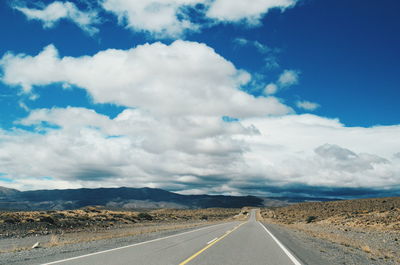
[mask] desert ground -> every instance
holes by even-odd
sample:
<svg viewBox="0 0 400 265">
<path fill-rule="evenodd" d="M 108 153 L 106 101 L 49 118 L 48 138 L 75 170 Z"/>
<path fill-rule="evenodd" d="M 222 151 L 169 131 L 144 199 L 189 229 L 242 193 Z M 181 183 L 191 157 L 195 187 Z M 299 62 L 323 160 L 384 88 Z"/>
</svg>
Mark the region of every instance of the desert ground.
<svg viewBox="0 0 400 265">
<path fill-rule="evenodd" d="M 218 208 L 200 209 L 166 209 L 133 211 L 109 209 L 102 207 L 86 207 L 78 210 L 45 211 L 8 211 L 0 212 L 0 253 L 4 259 L 13 262 L 18 260 L 17 264 L 29 264 L 19 262 L 32 255 L 32 246 L 36 246 L 46 254 L 59 251 L 77 251 L 82 248 L 105 248 L 112 243 L 126 244 L 127 240 L 144 240 L 197 227 L 234 220 L 246 221 L 251 208 L 233 209 Z M 328 264 L 400 264 L 400 197 L 323 202 L 300 203 L 287 206 L 261 208 L 257 213 L 257 219 L 273 228 L 278 237 L 287 238 L 283 243 L 287 245 L 294 241 L 292 251 L 310 248 Z M 311 261 L 305 264 L 319 264 Z"/>
<path fill-rule="evenodd" d="M 400 197 L 392 197 L 390 198 L 366 199 L 324 202 L 301 203 L 283 207 L 262 209 L 260 213 L 260 219 L 268 223 L 277 224 L 291 230 L 303 233 L 309 236 L 342 245 L 350 251 L 355 250 L 362 250 L 373 261 L 385 264 L 400 264 Z"/>
<path fill-rule="evenodd" d="M 124 237 L 161 231 L 185 229 L 235 219 L 240 219 L 245 220 L 247 212 L 241 209 L 228 209 L 216 208 L 192 210 L 174 209 L 163 209 L 143 211 L 133 211 L 111 210 L 105 209 L 101 207 L 84 207 L 86 208 L 75 210 L 51 211 L 30 211 L 0 212 L 0 252 L 15 252 L 29 249 L 39 241 L 39 247 L 47 247 L 78 243 L 110 238 Z"/>
</svg>

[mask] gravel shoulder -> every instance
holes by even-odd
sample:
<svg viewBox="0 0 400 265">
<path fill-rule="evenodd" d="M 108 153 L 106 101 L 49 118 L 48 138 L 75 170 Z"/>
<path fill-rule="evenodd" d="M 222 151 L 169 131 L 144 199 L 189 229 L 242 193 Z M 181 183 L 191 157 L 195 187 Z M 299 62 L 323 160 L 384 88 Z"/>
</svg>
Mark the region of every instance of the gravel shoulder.
<svg viewBox="0 0 400 265">
<path fill-rule="evenodd" d="M 315 234 L 308 232 L 311 230 L 306 230 L 288 225 L 276 224 L 264 221 L 263 224 L 289 249 L 303 264 L 312 265 L 337 265 L 341 264 L 352 265 L 360 264 L 367 265 L 394 265 L 400 263 L 389 257 L 377 256 L 372 253 L 346 243 L 342 243 L 334 242 L 328 239 L 319 237 Z M 379 242 L 381 238 L 374 238 Z M 356 235 L 348 235 L 351 237 L 356 237 Z M 369 236 L 373 239 L 373 234 Z"/>
</svg>

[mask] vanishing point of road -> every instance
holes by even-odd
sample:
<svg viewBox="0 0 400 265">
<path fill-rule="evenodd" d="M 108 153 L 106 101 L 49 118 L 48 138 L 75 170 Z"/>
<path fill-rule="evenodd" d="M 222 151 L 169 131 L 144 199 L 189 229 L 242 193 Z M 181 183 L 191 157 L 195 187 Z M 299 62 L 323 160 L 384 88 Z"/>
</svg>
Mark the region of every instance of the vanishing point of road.
<svg viewBox="0 0 400 265">
<path fill-rule="evenodd" d="M 116 265 L 125 264 L 152 265 L 216 265 L 301 265 L 297 258 L 260 222 L 256 221 L 256 210 L 251 210 L 249 219 L 245 222 L 236 221 L 204 227 L 199 229 L 122 247 L 61 260 L 53 261 L 45 264 L 78 265 L 76 264 L 94 265 L 111 264 Z"/>
</svg>

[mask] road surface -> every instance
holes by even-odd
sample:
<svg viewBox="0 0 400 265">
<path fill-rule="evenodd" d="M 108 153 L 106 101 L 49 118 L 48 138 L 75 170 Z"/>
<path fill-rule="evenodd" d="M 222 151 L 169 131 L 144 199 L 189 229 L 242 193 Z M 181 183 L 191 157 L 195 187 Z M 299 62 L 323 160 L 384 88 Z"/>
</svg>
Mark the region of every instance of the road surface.
<svg viewBox="0 0 400 265">
<path fill-rule="evenodd" d="M 256 221 L 255 212 L 253 209 L 247 222 L 230 222 L 206 227 L 166 237 L 122 247 L 57 261 L 53 261 L 45 264 L 78 265 L 76 264 L 95 265 L 110 264 L 117 265 L 121 264 L 160 265 L 216 265 L 259 265 L 301 265 L 297 258 L 291 253 L 259 222 Z"/>
</svg>

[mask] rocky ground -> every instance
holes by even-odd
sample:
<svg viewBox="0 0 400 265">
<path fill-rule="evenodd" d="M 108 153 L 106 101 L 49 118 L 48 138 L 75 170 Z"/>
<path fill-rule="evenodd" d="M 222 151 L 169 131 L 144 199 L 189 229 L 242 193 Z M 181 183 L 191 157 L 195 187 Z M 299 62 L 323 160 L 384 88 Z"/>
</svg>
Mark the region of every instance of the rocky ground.
<svg viewBox="0 0 400 265">
<path fill-rule="evenodd" d="M 374 264 L 400 264 L 400 197 L 392 198 L 370 199 L 316 203 L 302 203 L 285 207 L 262 209 L 261 214 L 261 218 L 268 223 L 278 224 L 282 227 L 302 233 L 306 236 L 318 238 L 357 252 L 359 255 L 364 254 Z M 362 264 L 349 260 L 346 264 Z"/>
<path fill-rule="evenodd" d="M 214 223 L 233 218 L 238 219 L 242 219 L 246 217 L 240 209 L 220 209 L 216 208 L 193 210 L 180 210 L 166 209 L 136 212 L 134 211 L 123 211 L 109 210 L 98 207 L 88 207 L 78 210 L 52 211 L 0 212 L 0 252 L 13 252 L 20 251 L 31 248 L 35 243 L 39 242 L 40 247 L 46 247 L 80 243 L 97 240 L 130 236 L 156 232 L 189 228 Z"/>
</svg>

